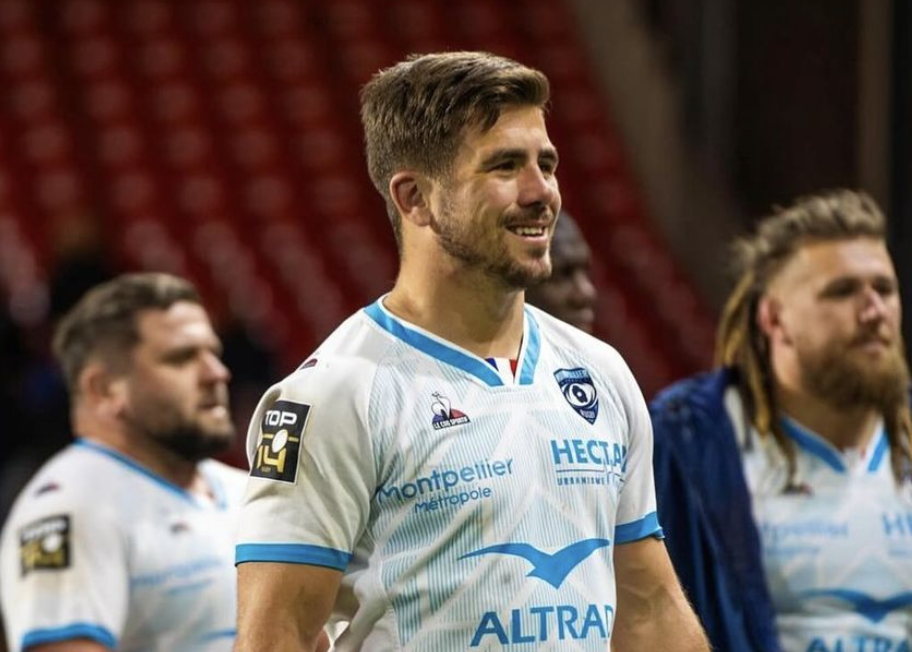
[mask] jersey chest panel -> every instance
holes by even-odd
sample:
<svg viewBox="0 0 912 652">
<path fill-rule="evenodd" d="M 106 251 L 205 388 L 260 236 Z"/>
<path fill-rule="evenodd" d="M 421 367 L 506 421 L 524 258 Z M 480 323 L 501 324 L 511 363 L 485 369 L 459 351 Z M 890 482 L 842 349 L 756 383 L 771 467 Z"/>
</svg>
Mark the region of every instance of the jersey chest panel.
<svg viewBox="0 0 912 652">
<path fill-rule="evenodd" d="M 912 628 L 912 504 L 907 491 L 897 491 L 889 472 L 828 478 L 828 471 L 811 478 L 800 493 L 754 496 L 754 506 L 763 544 L 764 562 L 784 645 L 790 650 L 821 652 L 851 652 L 872 650 L 909 651 Z"/>
<path fill-rule="evenodd" d="M 603 649 L 613 621 L 615 596 L 611 556 L 618 501 L 626 477 L 627 421 L 610 389 L 593 384 L 599 397 L 599 413 L 592 423 L 577 411 L 547 370 L 541 369 L 535 385 L 489 388 L 453 373 L 384 378 L 374 413 L 379 484 L 372 500 L 368 536 L 373 543 L 372 562 L 381 566 L 381 581 L 399 621 L 398 637 L 418 649 L 450 649 L 535 643 L 530 649 L 547 649 L 550 643 L 562 649 Z"/>
</svg>

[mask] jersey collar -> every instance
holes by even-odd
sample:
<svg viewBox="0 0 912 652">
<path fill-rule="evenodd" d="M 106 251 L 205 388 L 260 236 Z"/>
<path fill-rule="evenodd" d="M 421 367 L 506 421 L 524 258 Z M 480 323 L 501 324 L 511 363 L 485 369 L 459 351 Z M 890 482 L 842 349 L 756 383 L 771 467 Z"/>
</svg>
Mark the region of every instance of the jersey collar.
<svg viewBox="0 0 912 652">
<path fill-rule="evenodd" d="M 388 333 L 412 347 L 448 365 L 459 369 L 473 376 L 487 385 L 492 387 L 505 386 L 504 382 L 497 372 L 482 358 L 415 325 L 409 323 L 395 316 L 384 307 L 382 301 L 386 297 L 382 297 L 364 309 L 365 313 L 379 326 Z M 529 310 L 524 307 L 524 334 L 517 365 L 519 372 L 517 385 L 532 385 L 540 353 L 541 342 L 539 325 Z"/>
<path fill-rule="evenodd" d="M 846 456 L 828 441 L 816 433 L 806 428 L 787 416 L 782 416 L 781 423 L 784 431 L 802 450 L 821 461 L 837 473 L 847 473 Z M 880 469 L 889 447 L 886 433 L 881 425 L 867 449 L 865 456 L 867 473 L 875 473 Z"/>
<path fill-rule="evenodd" d="M 203 507 L 202 501 L 185 489 L 153 472 L 131 458 L 102 444 L 79 437 L 74 441 L 74 446 L 86 449 L 110 458 L 125 466 L 135 473 L 145 477 L 169 492 L 198 507 Z M 225 509 L 227 505 L 226 497 L 223 489 L 214 477 L 204 473 L 205 479 L 213 493 L 215 502 L 219 509 Z"/>
</svg>

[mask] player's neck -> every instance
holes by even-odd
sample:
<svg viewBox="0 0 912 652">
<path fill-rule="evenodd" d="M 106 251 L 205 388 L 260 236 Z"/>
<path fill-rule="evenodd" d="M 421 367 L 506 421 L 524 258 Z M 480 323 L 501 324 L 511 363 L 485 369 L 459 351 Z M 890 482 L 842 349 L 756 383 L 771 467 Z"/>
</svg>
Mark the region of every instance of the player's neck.
<svg viewBox="0 0 912 652">
<path fill-rule="evenodd" d="M 781 410 L 789 417 L 804 427 L 823 437 L 840 450 L 864 448 L 874 435 L 882 416 L 877 410 L 866 406 L 835 406 L 831 403 L 787 387 L 779 386 L 776 393 Z"/>
<path fill-rule="evenodd" d="M 402 273 L 384 303 L 385 307 L 395 315 L 482 357 L 516 358 L 521 344 L 523 333 L 523 291 L 500 289 L 471 273 L 446 275 L 408 274 Z"/>
<path fill-rule="evenodd" d="M 134 461 L 144 468 L 165 480 L 188 491 L 199 491 L 198 464 L 187 460 L 164 448 L 159 444 L 145 437 L 132 435 L 119 429 L 108 429 L 104 430 L 83 426 L 79 432 L 82 437 L 114 451 Z"/>
</svg>

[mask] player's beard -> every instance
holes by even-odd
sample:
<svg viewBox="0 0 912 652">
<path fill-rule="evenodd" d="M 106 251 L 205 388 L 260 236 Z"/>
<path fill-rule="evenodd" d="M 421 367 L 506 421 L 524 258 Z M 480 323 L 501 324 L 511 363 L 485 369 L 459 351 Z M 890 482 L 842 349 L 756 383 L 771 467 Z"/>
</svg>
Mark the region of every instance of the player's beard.
<svg viewBox="0 0 912 652">
<path fill-rule="evenodd" d="M 819 351 L 799 353 L 799 360 L 801 364 L 803 385 L 810 393 L 837 408 L 854 407 L 867 407 L 888 411 L 908 401 L 910 374 L 903 352 L 903 347 L 895 342 L 889 345 L 878 358 L 860 355 L 854 349 L 854 343 L 835 342 Z"/>
<path fill-rule="evenodd" d="M 541 282 L 550 277 L 551 271 L 550 251 L 546 251 L 537 264 L 524 263 L 512 256 L 503 236 L 507 216 L 496 224 L 489 225 L 475 221 L 463 220 L 456 216 L 454 206 L 448 201 L 444 199 L 441 209 L 432 222 L 432 228 L 437 236 L 438 242 L 442 250 L 451 257 L 461 262 L 465 267 L 481 270 L 489 277 L 499 281 L 511 289 L 523 289 Z"/>
<path fill-rule="evenodd" d="M 133 431 L 141 433 L 161 447 L 187 461 L 196 462 L 227 451 L 231 448 L 234 437 L 234 427 L 229 418 L 223 422 L 207 424 L 200 419 L 193 419 L 185 416 L 172 406 L 164 407 L 160 405 L 125 413 L 123 418 L 130 424 Z"/>
</svg>

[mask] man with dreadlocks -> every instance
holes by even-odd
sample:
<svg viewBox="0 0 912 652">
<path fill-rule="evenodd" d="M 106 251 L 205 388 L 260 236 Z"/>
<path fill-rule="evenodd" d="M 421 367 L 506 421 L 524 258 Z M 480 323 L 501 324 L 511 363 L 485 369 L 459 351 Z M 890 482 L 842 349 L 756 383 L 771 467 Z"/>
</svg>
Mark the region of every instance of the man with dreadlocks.
<svg viewBox="0 0 912 652">
<path fill-rule="evenodd" d="M 674 564 L 717 650 L 811 652 L 909 651 L 912 631 L 912 492 L 910 488 L 910 439 L 909 378 L 900 331 L 901 308 L 894 268 L 885 244 L 885 220 L 873 200 L 863 193 L 838 190 L 802 198 L 761 222 L 756 234 L 736 246 L 740 277 L 721 318 L 717 347 L 718 371 L 685 380 L 660 393 L 651 407 L 655 430 L 655 459 L 659 514 Z"/>
</svg>

